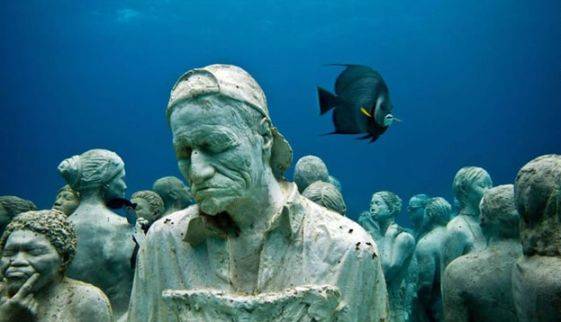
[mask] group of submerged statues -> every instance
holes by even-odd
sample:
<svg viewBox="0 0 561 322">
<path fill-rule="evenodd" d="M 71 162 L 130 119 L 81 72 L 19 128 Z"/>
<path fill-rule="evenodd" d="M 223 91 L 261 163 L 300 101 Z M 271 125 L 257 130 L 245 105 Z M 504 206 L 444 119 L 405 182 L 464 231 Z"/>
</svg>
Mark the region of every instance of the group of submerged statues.
<svg viewBox="0 0 561 322">
<path fill-rule="evenodd" d="M 369 210 L 362 213 L 356 223 L 347 217 L 341 187 L 319 157 L 305 156 L 296 163 L 293 184 L 283 177 L 292 160 L 292 148 L 271 121 L 265 95 L 254 79 L 238 66 L 212 65 L 188 71 L 174 84 L 166 112 L 180 171 L 190 184 L 190 188 L 174 177 L 159 178 L 151 189 L 133 193 L 127 210 L 135 213 L 136 220 L 128 220 L 108 206 L 125 196 L 125 162 L 114 152 L 97 148 L 62 161 L 57 168 L 67 184 L 59 190 L 52 210 L 37 210 L 33 203 L 13 196 L 0 197 L 0 248 L 2 252 L 0 276 L 0 321 L 394 321 L 398 322 L 455 321 L 561 321 L 561 155 L 545 155 L 532 160 L 521 169 L 512 184 L 493 187 L 490 175 L 480 167 L 460 168 L 452 183 L 456 208 L 443 198 L 421 194 L 411 197 L 407 209 L 412 228 L 403 228 L 395 222 L 402 209 L 402 199 L 390 191 L 374 192 Z"/>
</svg>

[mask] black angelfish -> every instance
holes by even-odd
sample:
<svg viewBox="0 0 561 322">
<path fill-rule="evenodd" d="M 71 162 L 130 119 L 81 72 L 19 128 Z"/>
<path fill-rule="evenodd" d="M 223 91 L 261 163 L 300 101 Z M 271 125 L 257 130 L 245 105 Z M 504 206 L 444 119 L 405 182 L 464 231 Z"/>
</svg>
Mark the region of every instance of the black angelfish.
<svg viewBox="0 0 561 322">
<path fill-rule="evenodd" d="M 318 86 L 319 105 L 322 115 L 334 107 L 333 121 L 336 130 L 328 134 L 352 134 L 367 133 L 359 139 L 368 139 L 373 142 L 388 129 L 393 122 L 399 120 L 392 115 L 392 105 L 390 100 L 388 88 L 381 75 L 370 67 L 359 65 L 338 65 L 347 67 L 337 78 L 335 84 L 335 95 Z"/>
</svg>

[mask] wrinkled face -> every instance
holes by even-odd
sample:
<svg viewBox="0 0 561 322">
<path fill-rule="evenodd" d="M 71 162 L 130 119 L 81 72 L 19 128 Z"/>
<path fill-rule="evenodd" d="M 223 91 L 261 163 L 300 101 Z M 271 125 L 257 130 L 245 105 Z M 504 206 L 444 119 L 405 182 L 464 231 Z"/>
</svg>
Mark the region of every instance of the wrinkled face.
<svg viewBox="0 0 561 322">
<path fill-rule="evenodd" d="M 416 198 L 412 198 L 409 203 L 408 205 L 407 212 L 408 210 L 409 219 L 414 227 L 421 227 L 425 219 L 425 209 L 421 201 Z"/>
<path fill-rule="evenodd" d="M 135 211 L 137 218 L 142 218 L 149 222 L 150 223 L 152 223 L 159 218 L 157 218 L 159 214 L 154 211 L 153 210 L 150 204 L 145 199 L 139 198 L 135 198 L 130 201 L 136 205 Z"/>
<path fill-rule="evenodd" d="M 370 208 L 370 212 L 373 218 L 378 221 L 385 220 L 391 218 L 390 208 L 388 206 L 382 197 L 378 194 L 374 194 L 371 200 Z"/>
<path fill-rule="evenodd" d="M 79 205 L 80 201 L 78 197 L 71 192 L 62 190 L 57 196 L 54 204 L 52 208 L 58 210 L 62 212 L 68 216 L 72 214 L 76 209 Z"/>
<path fill-rule="evenodd" d="M 105 191 L 105 196 L 106 200 L 109 200 L 117 198 L 124 198 L 126 189 L 127 187 L 124 181 L 125 173 L 124 169 L 123 171 L 116 176 L 108 183 L 106 193 Z"/>
<path fill-rule="evenodd" d="M 28 230 L 17 230 L 10 234 L 2 252 L 2 273 L 6 279 L 8 291 L 9 294 L 15 294 L 24 283 L 29 278 L 35 273 L 39 273 L 39 278 L 35 283 L 32 290 L 35 291 L 40 289 L 54 280 L 59 273 L 62 262 L 60 257 L 56 250 L 45 236 Z"/>
<path fill-rule="evenodd" d="M 263 137 L 248 127 L 240 116 L 237 108 L 230 105 L 230 99 L 217 99 L 202 101 L 197 100 L 184 102 L 175 109 L 170 119 L 170 124 L 173 135 L 173 141 L 180 170 L 191 185 L 191 192 L 203 212 L 213 215 L 226 210 L 237 201 L 251 198 L 251 192 L 253 188 L 259 186 L 265 169 L 265 163 L 263 159 Z"/>
<path fill-rule="evenodd" d="M 2 229 L 10 223 L 11 219 L 8 212 L 4 207 L 0 205 L 0 230 Z"/>
</svg>

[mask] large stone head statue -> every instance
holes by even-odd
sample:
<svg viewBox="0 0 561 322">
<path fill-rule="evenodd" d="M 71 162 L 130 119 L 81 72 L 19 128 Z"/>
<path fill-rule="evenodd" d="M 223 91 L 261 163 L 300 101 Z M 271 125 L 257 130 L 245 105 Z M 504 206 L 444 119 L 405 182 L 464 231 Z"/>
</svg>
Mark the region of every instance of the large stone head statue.
<svg viewBox="0 0 561 322">
<path fill-rule="evenodd" d="M 514 187 L 515 200 L 518 211 L 522 219 L 520 227 L 520 235 L 524 253 L 528 256 L 536 254 L 546 256 L 561 256 L 561 155 L 545 155 L 528 162 L 518 173 Z"/>
<path fill-rule="evenodd" d="M 79 205 L 80 201 L 80 197 L 78 192 L 74 191 L 69 185 L 64 185 L 58 192 L 54 203 L 52 208 L 60 211 L 64 213 L 65 215 L 69 216 L 76 210 Z"/>
<path fill-rule="evenodd" d="M 298 160 L 295 166 L 294 175 L 294 181 L 298 187 L 299 191 L 302 192 L 311 184 L 317 181 L 330 182 L 330 178 L 327 167 L 323 161 L 319 157 L 310 155 L 302 157 Z"/>
<path fill-rule="evenodd" d="M 425 209 L 430 199 L 428 195 L 424 194 L 417 194 L 410 198 L 407 209 L 409 219 L 413 227 L 418 230 L 423 226 L 425 219 Z"/>
<path fill-rule="evenodd" d="M 481 201 L 480 208 L 480 225 L 487 239 L 493 238 L 504 239 L 519 239 L 519 227 L 520 217 L 516 208 L 514 200 L 514 190 L 513 185 L 501 185 L 490 189 L 486 191 Z"/>
<path fill-rule="evenodd" d="M 320 181 L 316 181 L 307 187 L 302 194 L 302 195 L 320 205 L 326 208 L 334 211 L 344 216 L 346 215 L 346 205 L 344 201 L 343 197 L 337 187 L 330 183 Z"/>
<path fill-rule="evenodd" d="M 2 274 L 6 279 L 9 294 L 13 294 L 34 274 L 38 273 L 38 278 L 33 285 L 34 290 L 39 290 L 50 283 L 55 279 L 63 276 L 66 269 L 71 262 L 76 252 L 77 238 L 73 227 L 64 214 L 56 210 L 45 210 L 43 211 L 30 211 L 19 215 L 9 224 L 0 239 L 0 249 L 2 249 Z"/>
<path fill-rule="evenodd" d="M 105 200 L 124 197 L 126 186 L 124 179 L 125 174 L 124 163 L 120 157 L 115 153 L 104 149 L 94 149 L 64 160 L 59 164 L 58 169 L 60 173 L 72 190 L 79 192 L 82 197 L 85 195 L 98 194 Z"/>
<path fill-rule="evenodd" d="M 390 220 L 395 220 L 395 217 L 401 212 L 402 208 L 402 202 L 401 198 L 394 193 L 389 191 L 381 191 L 373 194 L 371 199 L 370 208 L 370 214 L 374 220 L 380 222 Z"/>
<path fill-rule="evenodd" d="M 0 233 L 2 233 L 6 227 L 15 216 L 21 213 L 38 209 L 33 202 L 14 196 L 0 196 Z"/>
<path fill-rule="evenodd" d="M 138 219 L 142 221 L 144 225 L 150 225 L 162 216 L 164 212 L 164 203 L 161 198 L 156 192 L 148 190 L 144 190 L 133 193 L 131 197 L 131 202 L 136 205 L 135 208 L 135 212 Z"/>
<path fill-rule="evenodd" d="M 426 205 L 426 211 L 427 223 L 431 226 L 446 226 L 446 225 L 450 219 L 450 215 L 452 210 L 452 207 L 448 201 L 441 197 L 436 197 L 429 199 Z"/>
<path fill-rule="evenodd" d="M 255 80 L 241 68 L 230 65 L 212 65 L 189 71 L 179 78 L 172 90 L 167 109 L 167 115 L 173 135 L 173 142 L 180 170 L 191 185 L 191 191 L 201 210 L 205 213 L 213 215 L 233 207 L 242 207 L 247 203 L 255 202 L 255 192 L 261 191 L 267 180 L 280 180 L 291 162 L 292 152 L 289 144 L 273 125 L 270 119 L 265 95 Z"/>
<path fill-rule="evenodd" d="M 486 190 L 492 187 L 492 181 L 490 175 L 483 168 L 477 167 L 463 167 L 457 173 L 453 181 L 453 190 L 455 198 L 458 200 L 460 208 L 460 215 L 464 214 L 475 215 L 479 215 L 479 204 Z"/>
<path fill-rule="evenodd" d="M 163 200 L 166 213 L 186 208 L 193 203 L 191 193 L 188 186 L 185 185 L 179 178 L 172 176 L 167 176 L 158 179 L 154 182 L 152 190 L 156 192 Z"/>
</svg>

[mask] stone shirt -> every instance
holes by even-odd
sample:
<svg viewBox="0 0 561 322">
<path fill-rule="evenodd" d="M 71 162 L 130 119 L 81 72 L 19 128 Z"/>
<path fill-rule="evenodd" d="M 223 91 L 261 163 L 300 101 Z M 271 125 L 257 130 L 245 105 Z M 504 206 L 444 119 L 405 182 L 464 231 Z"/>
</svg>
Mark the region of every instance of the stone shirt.
<svg viewBox="0 0 561 322">
<path fill-rule="evenodd" d="M 270 228 L 266 234 L 260 257 L 256 294 L 267 292 L 276 292 L 299 286 L 312 285 L 331 285 L 337 287 L 341 294 L 343 308 L 335 319 L 339 321 L 387 321 L 388 311 L 386 288 L 377 248 L 373 240 L 360 226 L 349 219 L 315 204 L 300 195 L 294 183 L 281 182 L 281 186 L 286 198 L 282 211 L 271 220 Z M 162 292 L 169 289 L 176 290 L 210 289 L 233 293 L 238 292 L 232 287 L 230 267 L 229 239 L 236 237 L 216 227 L 200 213 L 197 204 L 184 210 L 176 212 L 157 221 L 148 232 L 145 242 L 140 249 L 129 310 L 129 321 L 179 321 L 162 299 Z"/>
</svg>

